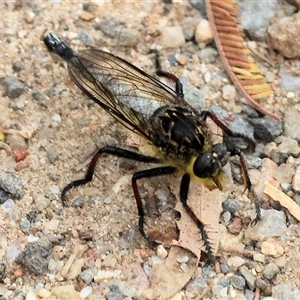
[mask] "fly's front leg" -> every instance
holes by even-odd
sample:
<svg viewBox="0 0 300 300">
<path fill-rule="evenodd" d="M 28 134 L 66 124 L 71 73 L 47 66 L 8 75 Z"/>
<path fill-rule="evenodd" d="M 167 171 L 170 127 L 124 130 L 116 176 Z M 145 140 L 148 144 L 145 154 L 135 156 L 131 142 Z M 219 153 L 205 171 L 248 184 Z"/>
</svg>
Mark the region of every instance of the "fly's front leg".
<svg viewBox="0 0 300 300">
<path fill-rule="evenodd" d="M 164 175 L 173 174 L 175 173 L 176 169 L 175 167 L 157 167 L 159 168 L 155 168 L 138 172 L 133 175 L 132 180 L 132 185 L 137 206 L 138 210 L 139 218 L 139 229 L 142 235 L 151 245 L 155 245 L 156 243 L 149 238 L 144 229 L 145 215 L 145 214 L 141 197 L 138 188 L 137 184 L 137 180 L 144 178 L 148 178 L 160 176 Z"/>
<path fill-rule="evenodd" d="M 231 156 L 238 155 L 240 159 L 240 161 L 242 173 L 244 184 L 246 188 L 248 190 L 251 197 L 250 199 L 254 202 L 255 207 L 256 215 L 255 219 L 251 222 L 251 226 L 255 226 L 261 219 L 261 211 L 258 197 L 254 189 L 249 176 L 248 171 L 246 164 L 245 159 L 243 152 L 238 149 L 232 149 L 230 153 Z"/>
<path fill-rule="evenodd" d="M 212 263 L 216 262 L 215 261 L 215 257 L 212 250 L 207 233 L 205 229 L 205 225 L 196 215 L 190 207 L 187 202 L 190 183 L 190 177 L 188 174 L 184 174 L 182 178 L 180 188 L 180 199 L 184 208 L 189 216 L 197 226 L 201 234 L 202 240 L 203 242 L 209 258 Z"/>
<path fill-rule="evenodd" d="M 62 192 L 61 197 L 63 206 L 67 206 L 66 193 L 71 189 L 79 186 L 84 185 L 89 182 L 92 181 L 95 170 L 98 160 L 102 154 L 108 154 L 114 156 L 125 158 L 137 161 L 148 163 L 159 163 L 160 161 L 156 158 L 144 155 L 128 150 L 112 146 L 106 146 L 100 149 L 93 157 L 89 165 L 88 169 L 84 178 L 74 181 L 65 186 Z"/>
</svg>

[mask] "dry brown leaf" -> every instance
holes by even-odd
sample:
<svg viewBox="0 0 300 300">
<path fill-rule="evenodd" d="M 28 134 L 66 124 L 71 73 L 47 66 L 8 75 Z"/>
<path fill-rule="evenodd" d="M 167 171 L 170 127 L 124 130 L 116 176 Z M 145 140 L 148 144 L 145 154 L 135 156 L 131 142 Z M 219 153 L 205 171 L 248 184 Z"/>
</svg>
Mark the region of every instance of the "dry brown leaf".
<svg viewBox="0 0 300 300">
<path fill-rule="evenodd" d="M 249 102 L 249 104 L 262 113 L 275 119 L 281 121 L 280 117 L 270 112 L 264 108 L 257 102 L 255 100 L 266 97 L 274 93 L 270 86 L 264 83 L 264 78 L 257 66 L 249 55 L 249 49 L 244 46 L 244 34 L 242 29 L 237 26 L 241 21 L 236 17 L 239 13 L 239 9 L 234 0 L 225 0 L 221 1 L 217 0 L 205 0 L 207 13 L 216 45 L 218 49 L 221 59 L 228 75 L 236 87 Z"/>
<path fill-rule="evenodd" d="M 283 207 L 287 208 L 291 215 L 297 219 L 299 222 L 300 220 L 300 207 L 289 197 L 281 191 L 279 190 L 273 185 L 269 182 L 266 182 L 265 185 L 264 193 L 271 197 L 274 200 L 279 202 Z"/>
<path fill-rule="evenodd" d="M 191 182 L 189 193 L 188 202 L 194 212 L 203 223 L 206 224 L 206 229 L 211 246 L 215 254 L 217 252 L 219 243 L 219 220 L 221 209 L 221 191 L 217 189 L 211 191 L 207 188 L 194 182 Z M 176 222 L 180 231 L 179 242 L 180 246 L 189 250 L 199 257 L 201 250 L 205 251 L 199 230 L 191 218 L 187 214 L 180 201 L 179 197 L 179 193 L 176 193 L 177 197 L 177 203 L 176 208 L 181 214 L 181 219 Z"/>
<path fill-rule="evenodd" d="M 199 230 L 186 212 L 179 199 L 175 209 L 181 213 L 181 218 L 177 223 L 180 233 L 178 244 L 171 247 L 170 251 L 165 264 L 158 265 L 154 267 L 152 275 L 150 279 L 151 283 L 151 288 L 143 293 L 142 299 L 152 300 L 153 299 L 168 299 L 180 291 L 189 281 L 196 272 L 200 257 L 201 250 L 205 251 Z M 206 230 L 212 247 L 215 253 L 218 250 L 219 236 L 218 226 L 221 207 L 221 192 L 217 189 L 211 191 L 195 182 L 191 182 L 188 199 L 188 203 L 200 219 L 207 225 Z M 171 192 L 175 194 L 178 199 L 179 189 L 180 183 L 173 179 L 170 183 Z M 181 270 L 180 265 L 176 260 L 183 256 L 188 256 L 189 258 L 184 270 Z"/>
<path fill-rule="evenodd" d="M 139 299 L 156 300 L 166 300 L 182 290 L 183 287 L 188 283 L 195 272 L 197 268 L 198 262 L 198 258 L 195 256 L 188 250 L 176 246 L 172 246 L 170 250 L 167 258 L 165 264 L 158 264 L 154 266 L 152 275 L 151 276 L 151 289 L 146 290 Z M 177 260 L 177 259 L 184 256 L 188 256 L 188 260 L 185 265 L 182 270 L 181 265 Z"/>
</svg>

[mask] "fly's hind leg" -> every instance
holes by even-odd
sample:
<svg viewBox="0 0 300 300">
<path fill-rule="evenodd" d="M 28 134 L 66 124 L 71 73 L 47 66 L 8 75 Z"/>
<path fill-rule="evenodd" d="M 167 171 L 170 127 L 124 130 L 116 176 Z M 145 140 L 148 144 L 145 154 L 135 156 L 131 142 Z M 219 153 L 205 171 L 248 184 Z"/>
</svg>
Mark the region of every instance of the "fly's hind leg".
<svg viewBox="0 0 300 300">
<path fill-rule="evenodd" d="M 160 167 L 142 171 L 135 173 L 132 178 L 132 185 L 138 209 L 139 217 L 139 229 L 143 237 L 152 245 L 156 245 L 157 244 L 154 240 L 153 242 L 146 233 L 144 227 L 145 218 L 145 214 L 140 194 L 138 190 L 137 184 L 137 180 L 144 178 L 148 178 L 160 176 L 165 175 L 174 174 L 176 170 L 176 168 L 174 167 L 168 166 L 166 167 Z"/>
<path fill-rule="evenodd" d="M 93 157 L 89 165 L 88 169 L 84 178 L 74 181 L 65 186 L 62 192 L 61 197 L 63 206 L 67 206 L 67 202 L 66 195 L 68 191 L 75 187 L 79 186 L 84 185 L 89 182 L 92 181 L 95 170 L 98 160 L 102 154 L 108 154 L 114 156 L 121 157 L 137 161 L 148 163 L 159 163 L 160 161 L 156 158 L 148 156 L 143 155 L 135 152 L 120 148 L 112 146 L 106 146 L 100 149 Z"/>
<path fill-rule="evenodd" d="M 95 170 L 96 165 L 98 160 L 102 154 L 107 154 L 132 160 L 147 163 L 161 163 L 161 161 L 157 158 L 140 154 L 135 152 L 120 148 L 116 147 L 109 146 L 105 146 L 99 150 L 93 157 L 89 166 L 86 174 L 84 178 L 79 180 L 74 181 L 68 184 L 63 190 L 61 196 L 63 205 L 66 206 L 67 204 L 66 193 L 71 189 L 75 187 L 80 186 L 92 181 Z M 143 237 L 148 240 L 150 244 L 156 244 L 150 240 L 144 229 L 145 214 L 140 194 L 138 190 L 137 184 L 137 180 L 143 178 L 147 178 L 165 175 L 171 174 L 175 173 L 176 169 L 175 167 L 160 167 L 151 169 L 138 172 L 133 175 L 132 180 L 132 185 L 137 206 L 138 210 L 139 218 L 139 229 Z"/>
</svg>

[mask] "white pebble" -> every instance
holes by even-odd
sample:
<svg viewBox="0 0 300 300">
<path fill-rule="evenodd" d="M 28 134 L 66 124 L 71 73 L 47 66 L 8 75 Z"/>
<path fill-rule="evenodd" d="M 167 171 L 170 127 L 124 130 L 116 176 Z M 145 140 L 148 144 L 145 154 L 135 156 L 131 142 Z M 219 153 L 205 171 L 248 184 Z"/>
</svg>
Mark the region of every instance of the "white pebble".
<svg viewBox="0 0 300 300">
<path fill-rule="evenodd" d="M 56 219 L 53 219 L 48 222 L 44 222 L 44 228 L 49 230 L 53 231 L 57 229 L 60 223 L 60 221 Z"/>
<path fill-rule="evenodd" d="M 60 126 L 61 122 L 61 116 L 59 114 L 55 114 L 51 119 L 52 119 L 52 127 L 56 127 Z"/>
<path fill-rule="evenodd" d="M 80 293 L 80 298 L 83 299 L 87 298 L 91 293 L 92 292 L 92 288 L 91 286 L 87 286 L 81 290 Z"/>
<path fill-rule="evenodd" d="M 168 254 L 168 253 L 164 247 L 162 246 L 164 245 L 160 245 L 157 247 L 157 251 L 156 252 L 158 257 L 162 259 L 166 258 Z"/>
<path fill-rule="evenodd" d="M 1 207 L 2 207 L 3 212 L 7 213 L 8 212 L 12 210 L 15 206 L 15 204 L 13 200 L 9 199 L 5 202 L 4 203 Z"/>
<path fill-rule="evenodd" d="M 37 300 L 37 297 L 34 292 L 30 291 L 26 294 L 25 300 Z"/>
<path fill-rule="evenodd" d="M 51 296 L 51 292 L 45 289 L 46 288 L 41 288 L 38 292 L 38 296 L 41 298 L 50 298 Z"/>
<path fill-rule="evenodd" d="M 210 25 L 209 24 L 208 20 L 204 19 L 202 19 L 199 23 L 196 29 L 195 35 L 195 39 L 198 44 L 202 43 L 207 44 L 211 43 L 213 39 L 213 37 Z"/>
<path fill-rule="evenodd" d="M 189 257 L 186 255 L 184 256 L 182 256 L 177 259 L 177 262 L 180 263 L 187 263 L 189 261 Z"/>
<path fill-rule="evenodd" d="M 234 86 L 232 85 L 225 85 L 222 89 L 222 97 L 226 100 L 234 100 L 236 95 L 236 90 Z"/>
</svg>

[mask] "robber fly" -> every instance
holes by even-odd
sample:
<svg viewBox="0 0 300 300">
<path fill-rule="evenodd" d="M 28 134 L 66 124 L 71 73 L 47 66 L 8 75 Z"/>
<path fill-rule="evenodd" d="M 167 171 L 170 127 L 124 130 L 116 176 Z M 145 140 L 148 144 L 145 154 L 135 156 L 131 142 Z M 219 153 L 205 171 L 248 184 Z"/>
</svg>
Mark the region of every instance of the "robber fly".
<svg viewBox="0 0 300 300">
<path fill-rule="evenodd" d="M 140 136 L 150 143 L 155 151 L 154 157 L 113 146 L 103 146 L 93 157 L 84 178 L 70 183 L 62 190 L 62 199 L 63 205 L 67 204 L 66 193 L 74 187 L 86 184 L 92 180 L 98 159 L 104 154 L 112 155 L 146 163 L 155 163 L 161 165 L 155 168 L 134 173 L 132 179 L 132 186 L 139 214 L 139 230 L 144 238 L 151 242 L 144 228 L 145 214 L 142 201 L 137 184 L 139 179 L 172 174 L 182 176 L 180 187 L 180 199 L 186 211 L 197 226 L 201 234 L 206 250 L 211 261 L 215 260 L 211 246 L 203 223 L 192 210 L 187 201 L 191 178 L 207 186 L 212 186 L 222 189 L 224 176 L 223 168 L 231 156 L 239 155 L 244 183 L 255 203 L 256 217 L 252 222 L 253 227 L 261 218 L 261 214 L 257 195 L 254 190 L 249 177 L 243 153 L 238 149 L 228 149 L 224 143 L 213 143 L 206 121 L 208 117 L 229 136 L 233 136 L 233 132 L 211 112 L 207 110 L 200 112 L 195 109 L 185 101 L 181 81 L 174 75 L 162 70 L 157 51 L 156 60 L 156 74 L 168 79 L 174 84 L 173 88 L 163 83 L 158 79 L 149 75 L 125 60 L 108 52 L 92 48 L 76 53 L 54 34 L 49 34 L 43 40 L 49 50 L 56 53 L 68 62 L 68 71 L 71 78 L 74 82 L 86 95 L 127 128 Z"/>
</svg>

